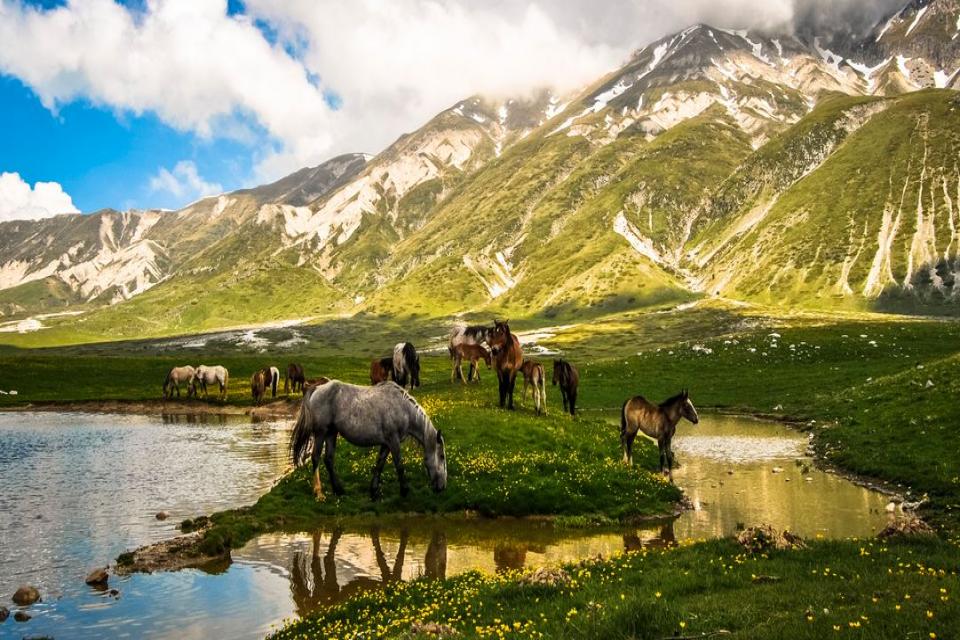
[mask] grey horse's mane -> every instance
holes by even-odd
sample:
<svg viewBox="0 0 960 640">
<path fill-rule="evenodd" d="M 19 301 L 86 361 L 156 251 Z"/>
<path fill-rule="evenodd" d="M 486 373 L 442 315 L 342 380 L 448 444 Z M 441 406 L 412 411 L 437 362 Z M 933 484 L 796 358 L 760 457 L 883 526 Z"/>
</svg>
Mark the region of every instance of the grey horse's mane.
<svg viewBox="0 0 960 640">
<path fill-rule="evenodd" d="M 422 422 L 424 428 L 428 426 L 432 427 L 436 432 L 436 429 L 431 420 L 422 407 L 410 393 L 408 393 L 406 389 L 393 382 L 383 383 L 386 384 L 390 384 L 397 388 L 405 399 L 412 405 L 416 413 Z"/>
</svg>

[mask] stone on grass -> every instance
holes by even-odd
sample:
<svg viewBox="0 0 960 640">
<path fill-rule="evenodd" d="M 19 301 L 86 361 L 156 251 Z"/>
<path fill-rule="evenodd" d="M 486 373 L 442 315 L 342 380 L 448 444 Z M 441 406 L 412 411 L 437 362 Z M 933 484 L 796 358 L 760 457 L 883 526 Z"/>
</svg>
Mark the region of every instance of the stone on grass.
<svg viewBox="0 0 960 640">
<path fill-rule="evenodd" d="M 526 574 L 520 579 L 520 583 L 527 585 L 549 586 L 553 587 L 560 586 L 564 586 L 570 583 L 571 579 L 568 573 L 561 568 L 542 567 L 534 571 Z"/>
<path fill-rule="evenodd" d="M 937 535 L 935 531 L 929 524 L 919 518 L 913 517 L 900 518 L 892 522 L 879 532 L 877 537 L 881 539 L 886 539 L 894 537 L 928 537 Z"/>
<path fill-rule="evenodd" d="M 781 532 L 769 525 L 762 525 L 754 527 L 749 527 L 736 535 L 736 540 L 750 553 L 760 553 L 772 550 L 781 550 L 805 548 L 805 544 L 799 536 L 787 530 Z"/>
<path fill-rule="evenodd" d="M 410 632 L 413 635 L 425 635 L 434 636 L 442 638 L 447 637 L 452 637 L 458 635 L 457 631 L 453 627 L 439 623 L 433 622 L 422 622 L 416 621 L 411 625 Z"/>
</svg>

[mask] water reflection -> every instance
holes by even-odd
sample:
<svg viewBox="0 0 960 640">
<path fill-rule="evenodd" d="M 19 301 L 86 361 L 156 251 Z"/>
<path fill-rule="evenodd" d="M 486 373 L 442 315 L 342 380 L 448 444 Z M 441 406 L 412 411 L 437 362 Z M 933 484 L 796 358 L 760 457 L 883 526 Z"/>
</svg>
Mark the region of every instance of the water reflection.
<svg viewBox="0 0 960 640">
<path fill-rule="evenodd" d="M 197 570 L 110 580 L 122 592 L 119 600 L 99 594 L 81 583 L 86 570 L 130 547 L 175 535 L 174 524 L 185 517 L 252 502 L 290 467 L 286 447 L 290 423 L 256 422 L 224 416 L 171 415 L 152 417 L 55 414 L 0 414 L 0 594 L 23 582 L 37 583 L 46 598 L 23 633 L 64 637 L 209 637 L 262 638 L 276 621 L 337 603 L 353 594 L 421 576 L 440 579 L 476 569 L 487 573 L 562 563 L 593 556 L 674 544 L 679 540 L 730 535 L 741 524 L 769 523 L 808 536 L 870 536 L 886 523 L 885 497 L 811 468 L 805 436 L 775 424 L 705 415 L 698 426 L 683 425 L 674 443 L 680 467 L 674 476 L 694 506 L 674 521 L 612 531 L 557 529 L 542 521 L 435 518 L 382 519 L 377 527 L 352 528 L 332 525 L 307 533 L 280 533 L 261 536 L 233 554 L 233 561 Z M 165 523 L 153 518 L 161 508 L 172 515 Z"/>
</svg>

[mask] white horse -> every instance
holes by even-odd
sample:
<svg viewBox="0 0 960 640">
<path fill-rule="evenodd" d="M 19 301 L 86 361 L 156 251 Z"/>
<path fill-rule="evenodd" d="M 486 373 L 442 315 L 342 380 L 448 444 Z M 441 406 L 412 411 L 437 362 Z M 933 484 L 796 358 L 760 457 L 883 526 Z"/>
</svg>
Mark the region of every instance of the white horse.
<svg viewBox="0 0 960 640">
<path fill-rule="evenodd" d="M 217 365 L 212 366 L 200 365 L 196 371 L 196 377 L 204 394 L 204 398 L 208 398 L 207 386 L 216 383 L 219 385 L 219 394 L 218 399 L 222 401 L 226 400 L 229 376 L 229 372 L 225 367 Z"/>
<path fill-rule="evenodd" d="M 344 489 L 335 471 L 334 460 L 338 435 L 358 447 L 380 447 L 370 488 L 371 497 L 375 500 L 381 498 L 381 474 L 389 454 L 393 459 L 402 496 L 406 496 L 409 490 L 401 458 L 401 442 L 410 437 L 423 447 L 425 465 L 432 489 L 438 492 L 445 489 L 447 478 L 444 438 L 414 398 L 394 382 L 385 382 L 369 387 L 356 386 L 334 380 L 305 390 L 299 414 L 291 436 L 291 449 L 295 466 L 303 463 L 312 444 L 312 465 L 314 489 L 317 500 L 324 500 L 319 473 L 319 465 L 322 454 L 335 494 L 343 495 Z"/>
</svg>

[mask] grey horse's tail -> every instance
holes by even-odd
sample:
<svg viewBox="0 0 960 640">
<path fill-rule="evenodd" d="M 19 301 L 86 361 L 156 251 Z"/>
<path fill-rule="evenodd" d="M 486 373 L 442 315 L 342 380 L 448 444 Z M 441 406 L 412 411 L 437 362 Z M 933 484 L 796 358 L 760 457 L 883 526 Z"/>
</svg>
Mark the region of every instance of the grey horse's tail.
<svg viewBox="0 0 960 640">
<path fill-rule="evenodd" d="M 309 401 L 312 395 L 311 390 L 307 390 L 304 394 L 291 437 L 290 445 L 294 465 L 299 466 L 304 460 L 308 445 L 313 438 L 313 416 L 309 406 Z"/>
<path fill-rule="evenodd" d="M 166 375 L 163 385 L 163 394 L 166 398 L 168 388 L 171 384 L 172 372 L 174 371 L 171 369 Z"/>
<path fill-rule="evenodd" d="M 627 426 L 627 414 L 626 410 L 630 401 L 628 398 L 623 404 L 621 411 L 621 427 L 620 432 L 621 444 L 625 444 L 626 440 Z"/>
</svg>

